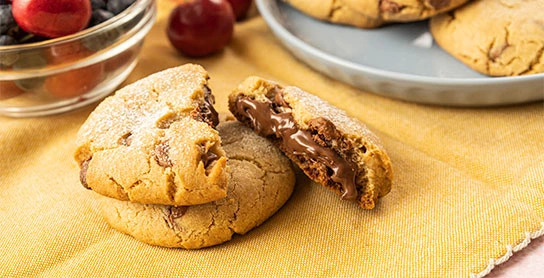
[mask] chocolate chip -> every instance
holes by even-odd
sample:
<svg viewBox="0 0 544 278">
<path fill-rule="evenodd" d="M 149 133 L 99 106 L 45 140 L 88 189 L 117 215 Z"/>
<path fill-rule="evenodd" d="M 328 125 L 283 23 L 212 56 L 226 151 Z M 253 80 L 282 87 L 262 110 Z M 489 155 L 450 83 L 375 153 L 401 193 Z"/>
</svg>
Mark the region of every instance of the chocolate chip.
<svg viewBox="0 0 544 278">
<path fill-rule="evenodd" d="M 91 159 L 89 159 L 84 161 L 83 161 L 80 166 L 80 181 L 83 186 L 87 189 L 91 189 L 88 185 L 86 180 L 86 176 L 88 168 L 89 163 Z"/>
<path fill-rule="evenodd" d="M 502 47 L 494 48 L 493 48 L 489 51 L 488 56 L 491 61 L 494 62 L 501 56 L 505 49 L 509 47 L 509 44 L 506 43 L 501 46 Z"/>
<path fill-rule="evenodd" d="M 429 0 L 429 4 L 433 7 L 434 7 L 435 10 L 439 10 L 446 7 L 450 5 L 450 0 Z"/>
<path fill-rule="evenodd" d="M 205 170 L 209 166 L 219 158 L 219 156 L 212 152 L 206 152 L 201 155 L 201 159 L 204 164 L 204 165 Z"/>
<path fill-rule="evenodd" d="M 168 226 L 172 229 L 177 227 L 176 223 L 175 225 L 175 220 L 183 216 L 186 212 L 188 208 L 189 207 L 183 206 L 178 206 L 180 207 L 172 206 L 168 208 L 168 210 L 166 219 Z"/>
<path fill-rule="evenodd" d="M 314 137 L 314 141 L 325 147 L 331 147 L 333 141 L 340 140 L 341 136 L 340 132 L 338 131 L 333 123 L 325 118 L 320 117 L 310 120 L 308 123 L 310 131 L 311 129 L 315 133 Z"/>
<path fill-rule="evenodd" d="M 212 94 L 210 89 L 206 86 L 204 86 L 204 102 L 202 103 L 191 112 L 191 117 L 196 120 L 204 122 L 214 128 L 219 124 L 219 119 L 217 111 L 214 109 L 213 105 L 215 102 L 214 96 Z"/>
<path fill-rule="evenodd" d="M 164 142 L 155 146 L 154 155 L 155 159 L 159 165 L 166 168 L 167 167 L 172 167 L 173 165 L 170 159 L 169 154 L 169 146 L 168 142 Z"/>
<path fill-rule="evenodd" d="M 381 0 L 379 5 L 381 13 L 394 13 L 392 14 L 399 13 L 405 7 L 395 2 L 388 0 Z"/>
<path fill-rule="evenodd" d="M 177 207 L 175 206 L 171 206 L 169 210 L 169 218 L 173 220 L 174 220 L 181 217 L 186 213 L 187 209 L 187 207 L 185 206 L 181 206 Z"/>
<path fill-rule="evenodd" d="M 129 132 L 125 134 L 120 138 L 119 137 L 118 143 L 119 145 L 130 146 L 131 144 L 132 139 L 131 138 L 132 134 L 133 133 Z"/>
</svg>

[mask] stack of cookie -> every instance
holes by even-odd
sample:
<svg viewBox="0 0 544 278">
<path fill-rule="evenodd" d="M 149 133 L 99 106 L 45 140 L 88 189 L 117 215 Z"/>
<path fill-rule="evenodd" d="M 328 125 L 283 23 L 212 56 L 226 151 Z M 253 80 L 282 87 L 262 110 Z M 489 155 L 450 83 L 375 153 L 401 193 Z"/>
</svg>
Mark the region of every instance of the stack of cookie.
<svg viewBox="0 0 544 278">
<path fill-rule="evenodd" d="M 103 195 L 102 206 L 105 219 L 114 228 L 152 245 L 197 249 L 222 243 L 231 239 L 234 233 L 244 234 L 270 217 L 288 200 L 293 191 L 295 178 L 292 164 L 284 154 L 297 163 L 308 176 L 338 193 L 345 199 L 356 201 L 362 208 L 373 208 L 377 199 L 390 191 L 392 175 L 390 161 L 378 140 L 363 124 L 314 96 L 293 87 L 284 88 L 273 82 L 254 77 L 245 81 L 231 94 L 229 105 L 233 113 L 241 122 L 232 120 L 219 123 L 219 117 L 213 106 L 214 98 L 208 86 L 208 74 L 201 66 L 189 64 L 159 72 L 125 87 L 101 103 L 82 126 L 77 136 L 75 158 L 80 168 L 80 179 L 83 186 Z"/>
<path fill-rule="evenodd" d="M 283 0 L 299 10 L 313 17 L 333 23 L 350 25 L 362 28 L 376 28 L 386 24 L 419 21 L 429 18 L 431 34 L 441 48 L 474 70 L 489 76 L 513 76 L 540 73 L 544 72 L 544 0 L 379 0 L 330 0 L 324 1 L 302 0 Z"/>
<path fill-rule="evenodd" d="M 234 121 L 218 125 L 218 115 L 213 106 L 214 98 L 208 86 L 208 74 L 202 67 L 195 65 L 186 65 L 157 73 L 123 88 L 101 103 L 82 126 L 77 136 L 75 158 L 81 169 L 80 180 L 85 187 L 105 196 L 101 203 L 105 219 L 114 228 L 152 245 L 193 249 L 219 244 L 230 239 L 234 233 L 243 234 L 263 222 L 284 204 L 291 195 L 295 181 L 294 172 L 287 158 L 270 143 L 239 123 Z"/>
</svg>

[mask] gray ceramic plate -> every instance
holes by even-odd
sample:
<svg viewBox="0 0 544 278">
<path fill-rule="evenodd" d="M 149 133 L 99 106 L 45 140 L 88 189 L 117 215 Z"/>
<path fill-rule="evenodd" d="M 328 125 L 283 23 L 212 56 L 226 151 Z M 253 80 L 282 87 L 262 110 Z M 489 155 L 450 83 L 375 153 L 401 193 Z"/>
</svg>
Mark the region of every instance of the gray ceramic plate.
<svg viewBox="0 0 544 278">
<path fill-rule="evenodd" d="M 297 57 L 315 69 L 331 77 L 373 93 L 393 98 L 416 102 L 443 105 L 466 106 L 506 105 L 540 100 L 544 100 L 544 74 L 510 77 L 490 77 L 479 74 L 458 61 L 438 47 L 433 41 L 428 29 L 426 21 L 388 26 L 372 30 L 365 30 L 352 27 L 329 24 L 309 17 L 278 0 L 256 0 L 257 8 L 273 32 L 286 47 Z"/>
</svg>

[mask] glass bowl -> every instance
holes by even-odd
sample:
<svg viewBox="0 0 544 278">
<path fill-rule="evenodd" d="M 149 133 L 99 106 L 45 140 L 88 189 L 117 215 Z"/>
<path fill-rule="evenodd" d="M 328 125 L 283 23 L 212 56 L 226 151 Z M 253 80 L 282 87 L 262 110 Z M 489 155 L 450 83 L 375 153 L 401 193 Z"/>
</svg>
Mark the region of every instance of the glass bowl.
<svg viewBox="0 0 544 278">
<path fill-rule="evenodd" d="M 155 0 L 138 0 L 132 5 L 116 16 L 102 23 L 72 35 L 40 42 L 8 46 L 0 46 L 0 115 L 16 117 L 28 117 L 49 115 L 69 111 L 84 106 L 102 99 L 114 91 L 128 76 L 135 67 L 145 37 L 155 22 L 157 11 Z"/>
</svg>

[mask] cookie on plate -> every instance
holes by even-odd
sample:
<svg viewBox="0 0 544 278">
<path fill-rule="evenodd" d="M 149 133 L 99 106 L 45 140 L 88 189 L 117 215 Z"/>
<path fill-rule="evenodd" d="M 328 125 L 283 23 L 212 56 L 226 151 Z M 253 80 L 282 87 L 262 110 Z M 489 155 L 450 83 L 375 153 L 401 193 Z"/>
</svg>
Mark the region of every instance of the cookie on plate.
<svg viewBox="0 0 544 278">
<path fill-rule="evenodd" d="M 291 5 L 291 6 L 304 13 L 315 18 L 337 24 L 348 25 L 364 28 L 373 28 L 381 26 L 384 22 L 379 18 L 370 16 L 366 13 L 359 12 L 344 2 L 340 1 L 326 0 L 322 1 L 308 0 L 283 0 Z"/>
<path fill-rule="evenodd" d="M 229 188 L 226 198 L 205 204 L 190 206 L 183 206 L 147 205 L 107 198 L 102 199 L 102 211 L 107 222 L 114 228 L 148 244 L 169 247 L 177 247 L 189 249 L 196 249 L 219 244 L 230 240 L 234 234 L 244 234 L 262 223 L 275 213 L 289 198 L 293 190 L 295 182 L 295 176 L 290 162 L 278 149 L 265 139 L 257 135 L 253 131 L 236 121 L 232 121 L 219 124 L 218 129 L 223 141 L 223 147 L 228 157 L 229 174 Z"/>
<path fill-rule="evenodd" d="M 343 199 L 356 201 L 362 208 L 369 209 L 374 208 L 378 198 L 385 195 L 390 191 L 392 182 L 392 170 L 390 160 L 376 135 L 369 131 L 363 123 L 356 119 L 350 117 L 343 111 L 317 97 L 292 86 L 283 87 L 273 82 L 257 77 L 249 77 L 229 95 L 229 109 L 237 119 L 254 129 L 259 134 L 268 138 L 275 144 L 313 180 L 338 193 Z"/>
<path fill-rule="evenodd" d="M 376 28 L 386 23 L 401 22 L 409 22 L 422 20 L 455 8 L 465 3 L 470 0 L 363 0 L 326 0 L 322 1 L 306 0 L 283 0 L 297 9 L 307 14 L 316 18 L 338 24 L 350 25 L 362 28 Z"/>
<path fill-rule="evenodd" d="M 74 157 L 80 167 L 80 180 L 84 186 L 106 196 L 118 199 L 144 203 L 172 205 L 189 205 L 205 203 L 224 198 L 227 192 L 227 178 L 226 159 L 218 133 L 214 128 L 218 121 L 217 113 L 213 107 L 214 98 L 207 84 L 209 76 L 201 66 L 188 64 L 156 73 L 121 89 L 98 105 L 79 130 L 76 140 L 77 147 Z"/>
<path fill-rule="evenodd" d="M 481 73 L 492 76 L 513 76 L 540 73 L 544 72 L 544 0 L 475 0 L 457 9 L 431 19 L 430 24 L 431 33 L 439 46 L 471 68 Z"/>
</svg>

